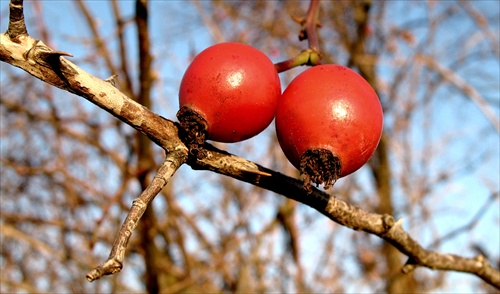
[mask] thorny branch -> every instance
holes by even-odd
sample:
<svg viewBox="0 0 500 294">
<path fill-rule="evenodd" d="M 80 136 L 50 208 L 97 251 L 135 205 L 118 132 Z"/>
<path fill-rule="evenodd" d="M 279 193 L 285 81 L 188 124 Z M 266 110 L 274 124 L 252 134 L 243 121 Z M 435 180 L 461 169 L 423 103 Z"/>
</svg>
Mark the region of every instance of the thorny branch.
<svg viewBox="0 0 500 294">
<path fill-rule="evenodd" d="M 425 249 L 402 228 L 402 220 L 395 221 L 392 216 L 370 213 L 333 196 L 316 189 L 309 195 L 302 188 L 302 181 L 284 175 L 206 144 L 205 148 L 208 155 L 201 160 L 187 160 L 188 151 L 181 138 L 177 124 L 154 113 L 145 107 L 133 101 L 110 83 L 89 74 L 64 58 L 68 53 L 55 51 L 28 35 L 24 23 L 22 13 L 22 0 L 12 0 L 9 28 L 6 33 L 0 35 L 0 60 L 24 70 L 42 81 L 85 98 L 141 132 L 166 151 L 166 161 L 148 187 L 134 203 L 120 231 L 108 260 L 87 275 L 89 280 L 95 280 L 103 275 L 117 272 L 122 266 L 124 249 L 134 227 L 147 206 L 179 167 L 186 162 L 194 169 L 212 170 L 218 173 L 238 179 L 277 193 L 310 206 L 337 223 L 355 230 L 360 230 L 376 235 L 389 242 L 410 258 L 402 271 L 408 272 L 419 266 L 442 270 L 451 270 L 474 274 L 493 286 L 500 288 L 500 271 L 494 268 L 482 255 L 472 258 L 467 258 L 455 255 L 439 253 Z"/>
<path fill-rule="evenodd" d="M 188 156 L 183 152 L 178 153 L 176 152 L 167 153 L 166 159 L 149 185 L 138 198 L 134 200 L 131 208 L 115 240 L 110 254 L 107 260 L 87 274 L 87 280 L 91 282 L 105 275 L 109 275 L 119 272 L 122 268 L 126 249 L 130 238 L 139 221 L 146 209 L 156 196 L 168 182 L 169 180 L 182 164 L 186 162 Z"/>
<path fill-rule="evenodd" d="M 303 40 L 307 39 L 309 44 L 309 48 L 319 53 L 319 42 L 316 30 L 316 27 L 322 27 L 318 19 L 319 11 L 319 0 L 311 0 L 307 14 L 306 19 L 293 17 L 295 21 L 302 25 L 301 31 L 299 35 L 299 40 Z"/>
</svg>

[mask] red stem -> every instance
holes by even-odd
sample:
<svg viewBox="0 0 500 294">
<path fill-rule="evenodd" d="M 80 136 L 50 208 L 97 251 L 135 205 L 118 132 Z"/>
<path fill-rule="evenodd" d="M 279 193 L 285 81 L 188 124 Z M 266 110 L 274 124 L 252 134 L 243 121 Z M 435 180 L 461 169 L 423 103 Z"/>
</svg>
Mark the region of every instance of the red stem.
<svg viewBox="0 0 500 294">
<path fill-rule="evenodd" d="M 318 20 L 319 10 L 319 0 L 311 0 L 310 3 L 305 22 L 304 28 L 306 32 L 309 46 L 311 49 L 319 53 L 319 43 L 316 28 L 319 24 Z"/>
<path fill-rule="evenodd" d="M 321 64 L 321 53 L 319 49 L 319 43 L 316 28 L 320 26 L 318 19 L 319 11 L 319 0 L 311 0 L 309 8 L 305 19 L 299 18 L 293 18 L 302 25 L 301 31 L 299 35 L 299 40 L 308 39 L 309 48 L 303 51 L 296 56 L 284 61 L 275 64 L 276 70 L 279 72 L 283 72 L 292 68 L 303 65 L 310 65 L 312 66 Z"/>
</svg>

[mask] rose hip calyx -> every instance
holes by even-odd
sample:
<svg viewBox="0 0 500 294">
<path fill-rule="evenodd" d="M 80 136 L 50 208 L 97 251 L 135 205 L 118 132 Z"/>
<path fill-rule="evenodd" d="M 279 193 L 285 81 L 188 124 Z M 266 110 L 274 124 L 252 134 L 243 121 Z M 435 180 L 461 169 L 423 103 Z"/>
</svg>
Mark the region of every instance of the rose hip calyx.
<svg viewBox="0 0 500 294">
<path fill-rule="evenodd" d="M 340 176 L 341 170 L 341 163 L 339 158 L 330 151 L 325 149 L 318 148 L 316 149 L 309 149 L 302 154 L 300 158 L 300 172 L 303 176 L 304 188 L 308 193 L 312 193 L 311 182 L 314 182 L 318 187 L 321 183 L 326 190 L 332 187 Z"/>
<path fill-rule="evenodd" d="M 189 150 L 191 155 L 195 156 L 196 158 L 200 159 L 204 157 L 204 153 L 200 147 L 203 146 L 207 136 L 207 123 L 205 119 L 198 113 L 194 110 L 193 110 L 188 107 L 184 106 L 179 109 L 176 115 L 180 123 L 181 128 L 185 132 L 184 135 L 185 142 Z"/>
</svg>

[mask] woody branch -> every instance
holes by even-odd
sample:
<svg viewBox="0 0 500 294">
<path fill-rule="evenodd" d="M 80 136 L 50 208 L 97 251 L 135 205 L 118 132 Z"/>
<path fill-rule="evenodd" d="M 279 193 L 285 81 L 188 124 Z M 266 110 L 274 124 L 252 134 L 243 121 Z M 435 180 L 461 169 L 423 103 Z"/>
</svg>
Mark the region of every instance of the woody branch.
<svg viewBox="0 0 500 294">
<path fill-rule="evenodd" d="M 469 258 L 426 250 L 402 228 L 402 219 L 396 221 L 392 216 L 371 213 L 326 193 L 315 189 L 309 195 L 302 189 L 302 181 L 289 177 L 242 158 L 220 150 L 206 143 L 204 147 L 207 153 L 206 158 L 188 160 L 188 150 L 182 140 L 182 136 L 176 122 L 161 117 L 128 97 L 110 83 L 88 73 L 63 57 L 71 54 L 51 49 L 41 41 L 28 36 L 22 11 L 24 3 L 20 0 L 12 0 L 10 4 L 10 20 L 7 32 L 0 35 L 0 60 L 11 65 L 22 69 L 42 81 L 86 99 L 142 133 L 166 151 L 168 157 L 175 162 L 173 172 L 184 163 L 189 164 L 193 169 L 210 170 L 272 191 L 310 206 L 337 223 L 355 230 L 360 230 L 376 235 L 392 244 L 408 257 L 407 265 L 402 270 L 406 272 L 413 270 L 417 265 L 433 269 L 458 271 L 473 274 L 500 289 L 500 271 L 496 269 L 481 255 Z M 99 273 L 91 279 L 100 278 Z"/>
</svg>

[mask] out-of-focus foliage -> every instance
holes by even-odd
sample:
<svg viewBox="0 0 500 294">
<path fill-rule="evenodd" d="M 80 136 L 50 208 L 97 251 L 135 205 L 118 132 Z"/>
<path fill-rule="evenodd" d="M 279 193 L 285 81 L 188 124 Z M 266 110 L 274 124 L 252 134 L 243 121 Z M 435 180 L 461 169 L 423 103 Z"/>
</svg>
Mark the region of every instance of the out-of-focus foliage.
<svg viewBox="0 0 500 294">
<path fill-rule="evenodd" d="M 0 108 L 1 186 L 1 292 L 105 292 L 158 290 L 162 292 L 279 291 L 342 292 L 491 290 L 474 276 L 419 269 L 407 277 L 398 273 L 406 258 L 378 238 L 338 226 L 310 208 L 270 192 L 213 173 L 192 171 L 184 166 L 154 202 L 142 222 L 146 225 L 133 235 L 122 273 L 88 284 L 84 274 L 106 258 L 115 235 L 132 202 L 141 193 L 140 176 L 152 177 L 164 153 L 155 147 L 153 169 L 141 170 L 139 138 L 135 131 L 86 101 L 37 81 L 29 75 L 2 63 Z M 362 73 L 377 89 L 385 111 L 384 147 L 372 162 L 353 175 L 339 181 L 330 192 L 371 212 L 389 212 L 404 220 L 404 225 L 423 246 L 468 257 L 482 252 L 494 263 L 499 260 L 498 205 L 500 149 L 498 140 L 499 92 L 499 3 L 492 1 L 376 1 L 366 10 L 362 1 L 321 1 L 319 38 L 324 62 L 348 65 Z M 176 119 L 178 84 L 193 55 L 211 44 L 226 41 L 244 42 L 260 49 L 276 62 L 292 57 L 308 46 L 296 38 L 301 28 L 289 16 L 305 16 L 308 1 L 150 1 L 148 14 L 152 59 L 151 109 L 170 119 Z M 74 54 L 72 61 L 103 79 L 117 73 L 117 87 L 132 97 L 139 98 L 139 60 L 134 1 L 38 1 L 25 3 L 28 33 L 53 47 Z M 290 176 L 299 176 L 281 153 L 272 126 L 255 138 L 238 144 L 215 144 L 219 147 Z M 296 68 L 281 74 L 284 88 L 302 68 Z M 1 1 L 2 31 L 6 30 L 8 1 Z M 488 110 L 496 116 L 488 120 Z M 387 157 L 388 167 L 381 164 Z"/>
</svg>

